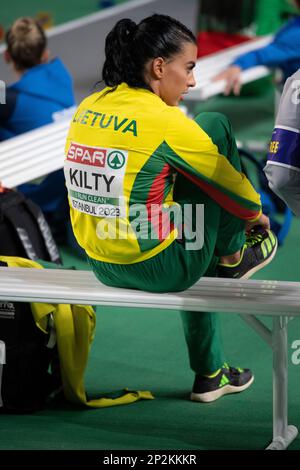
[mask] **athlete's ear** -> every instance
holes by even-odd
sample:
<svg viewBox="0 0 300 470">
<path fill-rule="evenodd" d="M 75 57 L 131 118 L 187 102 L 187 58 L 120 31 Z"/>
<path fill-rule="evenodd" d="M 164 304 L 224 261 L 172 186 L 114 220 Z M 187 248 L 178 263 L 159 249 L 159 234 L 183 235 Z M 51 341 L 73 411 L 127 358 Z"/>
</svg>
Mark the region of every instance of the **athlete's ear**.
<svg viewBox="0 0 300 470">
<path fill-rule="evenodd" d="M 42 52 L 41 61 L 39 62 L 43 63 L 47 63 L 49 59 L 49 55 L 50 55 L 49 49 L 45 49 L 43 53 Z"/>
<path fill-rule="evenodd" d="M 165 65 L 165 60 L 161 57 L 157 57 L 159 58 L 155 58 L 152 63 L 152 72 L 154 76 L 156 79 L 160 79 L 163 77 Z"/>
</svg>

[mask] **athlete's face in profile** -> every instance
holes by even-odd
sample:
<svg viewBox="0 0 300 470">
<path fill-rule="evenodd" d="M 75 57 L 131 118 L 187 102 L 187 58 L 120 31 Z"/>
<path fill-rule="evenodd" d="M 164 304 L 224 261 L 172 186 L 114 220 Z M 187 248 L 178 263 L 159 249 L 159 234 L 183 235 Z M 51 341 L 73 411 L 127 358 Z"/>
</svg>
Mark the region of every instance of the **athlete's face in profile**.
<svg viewBox="0 0 300 470">
<path fill-rule="evenodd" d="M 153 62 L 154 71 L 158 79 L 158 86 L 156 94 L 158 94 L 165 103 L 171 106 L 175 106 L 179 104 L 180 100 L 182 99 L 182 95 L 186 94 L 189 88 L 195 86 L 195 81 L 193 73 L 193 70 L 195 66 L 197 57 L 197 47 L 195 44 L 188 42 L 183 42 L 182 51 L 171 58 L 166 60 L 158 58 Z"/>
</svg>

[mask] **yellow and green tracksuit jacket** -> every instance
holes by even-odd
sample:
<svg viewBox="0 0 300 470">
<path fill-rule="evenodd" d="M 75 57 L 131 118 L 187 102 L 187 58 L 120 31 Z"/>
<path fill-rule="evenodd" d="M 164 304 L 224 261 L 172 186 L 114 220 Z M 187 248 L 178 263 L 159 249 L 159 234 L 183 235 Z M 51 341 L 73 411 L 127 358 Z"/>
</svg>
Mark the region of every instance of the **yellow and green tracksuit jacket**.
<svg viewBox="0 0 300 470">
<path fill-rule="evenodd" d="M 242 219 L 254 221 L 261 213 L 260 197 L 245 176 L 234 169 L 225 156 L 219 154 L 217 147 L 197 123 L 186 117 L 179 108 L 166 105 L 156 94 L 144 89 L 133 89 L 122 83 L 115 89 L 107 88 L 86 98 L 80 105 L 73 118 L 66 143 L 65 176 L 68 190 L 73 230 L 79 243 L 91 258 L 109 263 L 128 264 L 139 262 L 153 257 L 172 243 L 177 236 L 177 229 L 173 212 L 178 206 L 172 197 L 174 181 L 173 174 L 179 172 L 202 189 L 227 211 Z M 162 233 L 161 226 L 166 217 L 170 219 L 169 230 Z M 140 226 L 138 220 L 144 220 Z M 143 233 L 139 232 L 141 225 Z M 158 236 L 148 236 L 154 233 Z"/>
</svg>

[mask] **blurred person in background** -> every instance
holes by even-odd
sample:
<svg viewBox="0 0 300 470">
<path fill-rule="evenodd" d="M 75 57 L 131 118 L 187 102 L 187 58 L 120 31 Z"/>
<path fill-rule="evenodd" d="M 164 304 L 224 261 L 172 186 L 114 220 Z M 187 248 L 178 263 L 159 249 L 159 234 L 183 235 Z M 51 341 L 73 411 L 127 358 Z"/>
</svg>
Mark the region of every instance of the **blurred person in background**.
<svg viewBox="0 0 300 470">
<path fill-rule="evenodd" d="M 221 80 L 225 80 L 225 86 L 224 93 L 227 95 L 232 92 L 236 95 L 239 95 L 241 90 L 241 73 L 250 68 L 261 65 L 273 68 L 278 68 L 282 71 L 281 86 L 281 91 L 283 85 L 287 78 L 297 71 L 300 67 L 300 13 L 289 20 L 275 35 L 271 43 L 266 46 L 244 54 L 236 58 L 229 67 L 214 78 L 214 81 Z M 295 7 L 300 11 L 300 0 L 293 0 Z"/>
<path fill-rule="evenodd" d="M 269 182 L 270 188 L 289 206 L 296 216 L 300 217 L 300 69 L 286 81 L 280 101 L 274 129 L 269 148 L 267 163 L 264 169 L 265 174 Z"/>
<path fill-rule="evenodd" d="M 66 117 L 72 117 L 75 103 L 72 79 L 67 69 L 59 58 L 49 59 L 49 51 L 47 47 L 47 41 L 44 31 L 37 21 L 28 17 L 21 17 L 13 23 L 6 33 L 5 37 L 6 49 L 4 53 L 5 60 L 12 68 L 17 81 L 6 88 L 6 104 L 0 105 L 0 142 Z M 19 185 L 18 190 L 39 205 L 48 220 L 54 236 L 58 243 L 66 243 L 72 240 L 73 236 L 70 228 L 68 204 L 63 170 L 58 170 L 36 181 Z"/>
</svg>

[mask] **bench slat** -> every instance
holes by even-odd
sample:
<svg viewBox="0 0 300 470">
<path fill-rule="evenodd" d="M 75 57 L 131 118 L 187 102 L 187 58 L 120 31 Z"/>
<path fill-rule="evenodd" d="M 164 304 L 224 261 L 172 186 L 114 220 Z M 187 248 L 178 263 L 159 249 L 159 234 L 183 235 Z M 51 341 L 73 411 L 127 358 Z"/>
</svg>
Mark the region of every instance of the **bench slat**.
<svg viewBox="0 0 300 470">
<path fill-rule="evenodd" d="M 160 294 L 128 289 L 108 287 L 100 283 L 90 271 L 57 270 L 18 268 L 10 268 L 0 267 L 0 298 L 4 300 L 19 301 L 29 301 L 59 303 L 71 303 L 116 306 L 188 310 L 194 311 L 227 312 L 273 315 L 287 315 L 300 316 L 300 282 L 271 281 L 239 280 L 216 278 L 203 278 L 191 288 L 182 292 Z"/>
<path fill-rule="evenodd" d="M 67 135 L 70 123 L 69 119 L 53 123 L 34 130 L 0 143 L 0 180 L 5 187 L 14 187 L 45 175 L 63 167 L 64 161 L 64 149 Z"/>
</svg>

